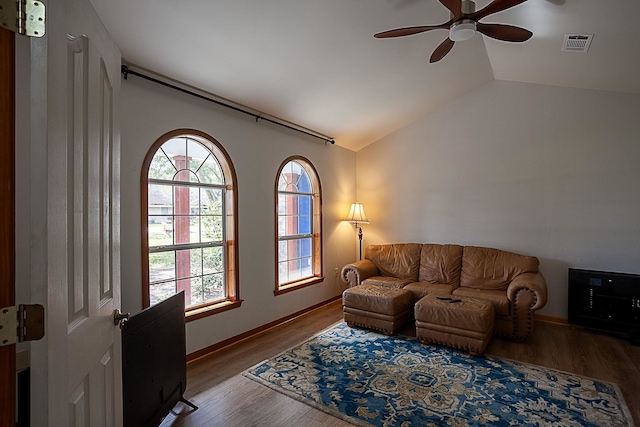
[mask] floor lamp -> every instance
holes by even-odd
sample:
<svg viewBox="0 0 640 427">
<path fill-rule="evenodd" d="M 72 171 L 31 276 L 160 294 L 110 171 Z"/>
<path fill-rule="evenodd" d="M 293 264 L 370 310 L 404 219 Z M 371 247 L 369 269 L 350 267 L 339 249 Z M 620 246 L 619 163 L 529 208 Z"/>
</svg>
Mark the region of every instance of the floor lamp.
<svg viewBox="0 0 640 427">
<path fill-rule="evenodd" d="M 360 259 L 362 259 L 362 239 L 363 235 L 362 231 L 361 224 L 368 224 L 370 223 L 366 216 L 362 203 L 356 202 L 352 204 L 349 212 L 347 216 L 344 220 L 353 223 L 358 231 L 359 245 L 360 255 Z"/>
</svg>

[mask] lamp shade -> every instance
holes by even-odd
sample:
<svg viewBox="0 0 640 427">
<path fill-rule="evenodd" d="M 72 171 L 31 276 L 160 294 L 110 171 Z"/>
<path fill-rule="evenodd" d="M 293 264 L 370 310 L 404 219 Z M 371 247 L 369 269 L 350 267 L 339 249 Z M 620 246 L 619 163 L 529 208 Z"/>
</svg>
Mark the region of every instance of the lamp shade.
<svg viewBox="0 0 640 427">
<path fill-rule="evenodd" d="M 369 221 L 366 216 L 362 203 L 356 202 L 351 205 L 350 211 L 347 216 L 344 220 L 352 223 L 369 224 Z"/>
</svg>

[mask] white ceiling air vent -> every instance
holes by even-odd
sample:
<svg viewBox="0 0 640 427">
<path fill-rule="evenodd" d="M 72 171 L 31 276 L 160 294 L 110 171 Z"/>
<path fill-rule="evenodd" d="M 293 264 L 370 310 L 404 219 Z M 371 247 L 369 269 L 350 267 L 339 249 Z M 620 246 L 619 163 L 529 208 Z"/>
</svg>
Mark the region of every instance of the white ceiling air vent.
<svg viewBox="0 0 640 427">
<path fill-rule="evenodd" d="M 592 34 L 564 34 L 564 42 L 562 47 L 562 51 L 569 52 L 587 52 L 590 44 L 592 40 L 593 36 Z"/>
</svg>

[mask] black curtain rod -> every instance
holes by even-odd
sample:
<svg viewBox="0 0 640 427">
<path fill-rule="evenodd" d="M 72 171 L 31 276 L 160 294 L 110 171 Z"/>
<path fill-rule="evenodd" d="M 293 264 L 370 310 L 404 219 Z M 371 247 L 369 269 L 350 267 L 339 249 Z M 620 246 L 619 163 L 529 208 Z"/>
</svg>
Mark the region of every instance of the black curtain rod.
<svg viewBox="0 0 640 427">
<path fill-rule="evenodd" d="M 320 134 L 312 133 L 276 120 L 271 119 L 223 102 L 186 89 L 141 73 L 130 69 L 127 65 L 122 64 L 121 71 L 126 81 L 129 75 L 134 75 L 153 82 L 190 95 L 245 114 L 254 117 L 256 121 L 263 120 L 307 135 L 324 141 L 331 144 L 335 144 L 335 140 L 332 138 L 324 136 L 320 136 Z"/>
</svg>

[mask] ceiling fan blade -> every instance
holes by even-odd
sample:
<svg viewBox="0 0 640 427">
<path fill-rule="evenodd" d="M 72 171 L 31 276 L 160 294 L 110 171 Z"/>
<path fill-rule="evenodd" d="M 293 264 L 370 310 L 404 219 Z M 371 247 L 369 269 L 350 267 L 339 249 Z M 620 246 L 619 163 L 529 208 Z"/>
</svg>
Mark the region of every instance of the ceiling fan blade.
<svg viewBox="0 0 640 427">
<path fill-rule="evenodd" d="M 436 29 L 448 29 L 451 22 L 448 22 L 443 24 L 435 26 L 420 26 L 400 28 L 386 31 L 374 34 L 374 38 L 389 38 L 406 36 L 420 33 Z"/>
<path fill-rule="evenodd" d="M 433 52 L 430 58 L 429 62 L 434 63 L 439 61 L 447 55 L 455 44 L 455 42 L 448 38 L 446 38 Z"/>
<path fill-rule="evenodd" d="M 461 4 L 461 0 L 439 0 L 441 4 L 445 6 L 453 15 L 453 20 L 455 21 L 461 18 L 462 17 Z"/>
<path fill-rule="evenodd" d="M 468 15 L 468 18 L 477 21 L 491 14 L 499 12 L 510 8 L 525 2 L 526 0 L 494 0 L 494 1 L 482 9 L 473 13 Z"/>
<path fill-rule="evenodd" d="M 488 24 L 476 23 L 476 30 L 487 36 L 503 41 L 516 42 L 523 42 L 532 37 L 533 33 L 530 31 L 523 28 L 504 24 Z"/>
</svg>

